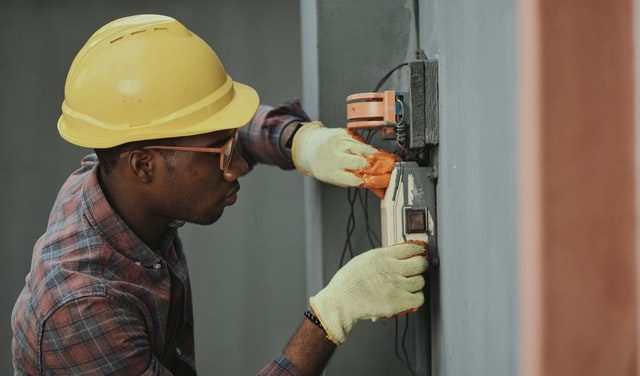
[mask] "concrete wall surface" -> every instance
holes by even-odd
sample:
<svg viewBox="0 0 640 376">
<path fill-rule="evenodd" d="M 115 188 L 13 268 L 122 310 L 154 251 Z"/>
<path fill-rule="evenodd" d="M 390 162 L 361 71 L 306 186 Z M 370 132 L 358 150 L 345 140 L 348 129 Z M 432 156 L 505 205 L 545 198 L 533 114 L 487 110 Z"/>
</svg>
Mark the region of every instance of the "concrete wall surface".
<svg viewBox="0 0 640 376">
<path fill-rule="evenodd" d="M 54 1 L 25 1 L 0 2 L 0 106 L 0 215 L 0 238 L 4 240 L 0 266 L 0 375 L 12 374 L 10 355 L 10 313 L 29 268 L 32 246 L 45 228 L 48 214 L 59 187 L 86 152 L 62 141 L 56 130 L 67 70 L 75 54 L 94 31 L 108 21 L 123 16 L 142 13 L 158 13 L 173 16 L 212 45 L 232 78 L 257 88 L 263 103 L 276 104 L 301 94 L 299 3 L 294 0 L 278 0 L 266 2 L 227 0 L 205 1 Z M 301 177 L 294 172 L 284 172 L 270 166 L 260 166 L 241 181 L 242 186 L 236 206 L 227 209 L 221 221 L 210 227 L 185 226 L 181 231 L 191 272 L 194 300 L 198 369 L 201 374 L 253 375 L 280 351 L 301 320 L 306 303 L 304 287 L 304 245 Z"/>
<path fill-rule="evenodd" d="M 413 58 L 418 41 L 429 57 L 439 60 L 440 112 L 439 182 L 437 187 L 440 264 L 434 285 L 438 290 L 434 298 L 433 345 L 433 375 L 514 375 L 518 373 L 517 294 L 517 278 L 516 63 L 516 21 L 515 2 L 511 0 L 492 0 L 480 2 L 456 0 L 419 0 L 419 32 L 414 28 L 414 1 L 355 0 L 347 2 L 334 0 L 317 0 L 317 98 L 320 118 L 329 126 L 345 126 L 345 99 L 348 94 L 372 90 L 380 78 L 394 66 Z M 408 375 L 412 373 L 395 355 L 395 324 L 392 319 L 358 324 L 345 344 L 336 353 L 326 371 L 326 375 Z M 346 190 L 323 185 L 319 193 L 321 214 L 323 274 L 326 283 L 337 270 L 345 238 L 348 210 Z M 371 248 L 364 231 L 362 210 L 356 205 L 357 229 L 353 236 L 356 254 Z M 390 78 L 384 89 L 408 90 L 407 71 L 403 70 Z M 379 208 L 377 199 L 369 197 L 369 211 L 373 227 L 379 228 Z M 414 353 L 409 339 L 407 344 L 410 361 L 415 362 L 418 354 Z M 308 24 L 302 14 L 303 27 Z M 304 74 L 305 82 L 312 75 Z"/>
<path fill-rule="evenodd" d="M 508 376 L 518 374 L 518 306 L 517 230 L 518 226 L 517 197 L 517 87 L 516 2 L 512 0 L 489 0 L 484 2 L 424 0 L 420 2 L 420 38 L 428 55 L 436 57 L 439 61 L 440 113 L 440 176 L 438 184 L 438 218 L 440 259 L 440 307 L 434 329 L 434 375 L 497 375 Z"/>
<path fill-rule="evenodd" d="M 410 48 L 412 12 L 410 1 L 353 1 L 317 0 L 316 4 L 317 20 L 317 98 L 320 118 L 327 126 L 342 127 L 346 126 L 345 102 L 346 96 L 353 93 L 371 91 L 383 75 L 392 67 L 406 60 Z M 361 322 L 354 328 L 345 344 L 338 349 L 326 369 L 326 375 L 411 375 L 410 370 L 395 356 L 395 322 L 392 318 L 375 322 Z M 338 269 L 345 240 L 346 227 L 349 208 L 346 189 L 326 185 L 322 185 L 320 192 L 322 247 L 322 268 L 325 285 Z M 364 219 L 360 205 L 356 205 L 357 226 L 352 239 L 356 254 L 371 248 L 364 233 Z M 379 208 L 376 200 L 372 195 L 368 199 L 373 227 L 379 230 Z M 312 23 L 304 20 L 309 15 L 302 13 L 303 28 Z M 414 356 L 409 338 L 408 349 L 413 360 Z M 400 335 L 405 321 L 400 320 Z M 303 78 L 306 86 L 307 74 Z"/>
</svg>

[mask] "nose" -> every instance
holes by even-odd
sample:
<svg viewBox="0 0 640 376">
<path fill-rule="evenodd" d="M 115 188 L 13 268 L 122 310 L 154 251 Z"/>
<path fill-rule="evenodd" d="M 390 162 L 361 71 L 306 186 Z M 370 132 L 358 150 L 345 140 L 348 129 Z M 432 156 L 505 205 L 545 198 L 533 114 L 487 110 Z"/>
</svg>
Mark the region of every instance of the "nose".
<svg viewBox="0 0 640 376">
<path fill-rule="evenodd" d="M 245 175 L 249 170 L 249 166 L 247 161 L 236 151 L 235 151 L 232 159 L 227 169 L 225 169 L 223 174 L 225 179 L 230 182 L 236 181 L 239 177 Z"/>
</svg>

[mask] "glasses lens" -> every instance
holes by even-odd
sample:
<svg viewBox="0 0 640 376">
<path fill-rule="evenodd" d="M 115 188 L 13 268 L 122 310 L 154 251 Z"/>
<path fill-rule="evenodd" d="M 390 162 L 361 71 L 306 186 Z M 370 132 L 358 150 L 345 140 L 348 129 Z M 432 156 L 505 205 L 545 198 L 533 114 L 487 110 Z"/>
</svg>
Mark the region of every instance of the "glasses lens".
<svg viewBox="0 0 640 376">
<path fill-rule="evenodd" d="M 225 148 L 224 148 L 222 157 L 223 159 L 223 169 L 226 170 L 229 166 L 231 162 L 233 155 L 237 136 L 236 132 L 233 137 L 225 144 Z"/>
</svg>

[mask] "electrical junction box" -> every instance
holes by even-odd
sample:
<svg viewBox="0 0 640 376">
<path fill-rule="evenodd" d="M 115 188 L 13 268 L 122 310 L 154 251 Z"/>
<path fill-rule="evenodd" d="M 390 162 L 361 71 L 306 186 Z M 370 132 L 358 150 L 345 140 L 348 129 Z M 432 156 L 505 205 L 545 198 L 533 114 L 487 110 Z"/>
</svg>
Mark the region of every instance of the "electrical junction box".
<svg viewBox="0 0 640 376">
<path fill-rule="evenodd" d="M 438 64 L 436 60 L 420 60 L 409 63 L 410 75 L 409 92 L 399 92 L 393 91 L 357 93 L 347 97 L 346 104 L 347 128 L 353 130 L 357 129 L 366 130 L 379 129 L 382 140 L 396 140 L 398 146 L 406 150 L 420 150 L 428 146 L 433 146 L 439 144 L 438 81 Z"/>
<path fill-rule="evenodd" d="M 395 141 L 396 151 L 406 160 L 395 164 L 385 195 L 381 203 L 381 242 L 383 247 L 413 240 L 426 242 L 429 262 L 429 273 L 425 276 L 427 283 L 424 290 L 425 304 L 416 312 L 408 315 L 406 325 L 411 322 L 413 337 L 414 362 L 407 362 L 413 373 L 419 376 L 431 376 L 431 322 L 433 302 L 433 290 L 437 291 L 438 277 L 432 272 L 438 265 L 436 213 L 437 149 L 439 141 L 438 61 L 424 58 L 409 63 L 410 73 L 409 92 L 399 92 L 391 90 L 379 92 L 358 93 L 348 96 L 346 102 L 347 128 L 354 130 L 379 130 L 381 139 Z"/>
<path fill-rule="evenodd" d="M 437 250 L 435 178 L 434 169 L 430 167 L 421 167 L 415 162 L 397 162 L 392 173 L 389 186 L 381 203 L 381 239 L 383 247 L 411 240 L 425 241 L 428 245 L 428 253 L 430 268 L 435 267 L 438 263 Z M 431 286 L 429 282 L 425 289 L 425 304 L 415 313 L 411 314 L 412 331 L 415 357 L 414 362 L 414 373 L 419 376 L 430 375 L 431 365 L 431 295 L 430 290 Z"/>
<path fill-rule="evenodd" d="M 385 196 L 381 203 L 382 246 L 384 247 L 410 240 L 419 240 L 431 244 L 435 243 L 435 185 L 430 183 L 430 178 L 433 174 L 433 167 L 421 167 L 415 162 L 397 162 L 392 174 L 389 187 L 387 188 Z"/>
<path fill-rule="evenodd" d="M 422 148 L 426 145 L 437 145 L 439 142 L 439 113 L 438 108 L 439 104 L 438 95 L 438 64 L 436 60 L 418 60 L 410 63 L 410 83 L 409 100 L 405 100 L 405 114 L 404 118 L 409 128 L 407 133 L 406 147 L 410 149 Z"/>
<path fill-rule="evenodd" d="M 434 271 L 439 265 L 437 243 L 436 198 L 437 168 L 437 147 L 439 143 L 438 64 L 436 60 L 418 60 L 410 63 L 410 93 L 396 93 L 396 124 L 394 128 L 398 146 L 409 152 L 407 161 L 397 163 L 392 173 L 389 186 L 381 203 L 381 238 L 383 247 L 412 240 L 426 241 L 430 269 L 425 278 L 427 282 L 423 291 L 426 303 L 415 313 L 410 314 L 406 325 L 411 322 L 414 352 L 412 371 L 417 376 L 430 376 L 432 368 L 431 328 L 434 311 L 438 305 L 437 291 L 439 283 L 437 275 Z M 422 157 L 415 158 L 415 152 L 421 153 Z"/>
</svg>

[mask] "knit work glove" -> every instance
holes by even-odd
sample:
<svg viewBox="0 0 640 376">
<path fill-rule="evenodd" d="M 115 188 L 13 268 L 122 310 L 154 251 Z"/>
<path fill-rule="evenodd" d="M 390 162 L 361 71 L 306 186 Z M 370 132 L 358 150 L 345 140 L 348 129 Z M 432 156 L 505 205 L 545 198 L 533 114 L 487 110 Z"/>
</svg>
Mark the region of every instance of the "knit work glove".
<svg viewBox="0 0 640 376">
<path fill-rule="evenodd" d="M 306 175 L 312 176 L 324 182 L 343 187 L 359 187 L 372 189 L 379 197 L 384 194 L 384 190 L 389 184 L 390 177 L 395 162 L 399 160 L 397 156 L 364 143 L 362 138 L 355 133 L 341 128 L 327 128 L 319 121 L 304 124 L 295 134 L 292 145 L 292 158 L 297 170 Z"/>
<path fill-rule="evenodd" d="M 416 309 L 424 303 L 424 297 L 422 291 L 425 281 L 421 273 L 425 272 L 428 265 L 424 244 L 402 243 L 387 247 L 370 250 L 354 258 L 337 272 L 327 286 L 310 299 L 311 307 L 322 324 L 329 339 L 337 345 L 341 345 L 357 320 L 367 319 L 374 320 L 381 317 L 390 317 L 394 315 Z"/>
</svg>

